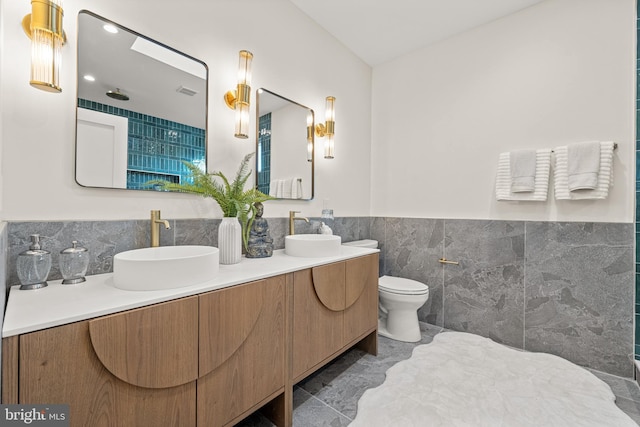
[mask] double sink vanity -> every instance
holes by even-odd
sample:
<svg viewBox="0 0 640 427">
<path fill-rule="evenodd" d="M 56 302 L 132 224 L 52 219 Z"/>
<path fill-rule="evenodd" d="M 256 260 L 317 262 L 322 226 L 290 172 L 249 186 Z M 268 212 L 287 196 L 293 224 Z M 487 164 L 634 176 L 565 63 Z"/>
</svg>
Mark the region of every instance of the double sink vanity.
<svg viewBox="0 0 640 427">
<path fill-rule="evenodd" d="M 374 354 L 377 350 L 377 312 L 378 250 L 344 246 L 330 236 L 305 237 L 289 236 L 285 250 L 277 250 L 271 258 L 244 259 L 238 264 L 217 266 L 216 248 L 185 246 L 140 249 L 124 253 L 114 261 L 115 273 L 89 276 L 84 284 L 61 286 L 57 280 L 39 291 L 11 289 L 3 328 L 2 403 L 70 404 L 71 426 L 161 425 L 166 426 L 232 426 L 260 408 L 278 426 L 292 426 L 293 386 L 354 345 Z M 180 258 L 202 259 L 180 271 L 185 265 Z M 189 277 L 207 278 L 197 283 L 188 283 Z M 163 271 L 159 265 L 176 261 Z"/>
</svg>

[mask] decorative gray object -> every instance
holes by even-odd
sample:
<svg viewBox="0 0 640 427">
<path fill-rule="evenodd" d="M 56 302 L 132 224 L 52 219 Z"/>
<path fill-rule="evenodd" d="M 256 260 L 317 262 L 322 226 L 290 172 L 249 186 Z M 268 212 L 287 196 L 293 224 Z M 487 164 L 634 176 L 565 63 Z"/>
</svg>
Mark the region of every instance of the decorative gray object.
<svg viewBox="0 0 640 427">
<path fill-rule="evenodd" d="M 259 202 L 254 204 L 256 211 L 255 217 L 253 220 L 248 239 L 246 258 L 262 258 L 272 256 L 274 247 L 273 243 L 273 239 L 270 234 L 268 222 L 265 218 L 262 217 L 264 210 L 263 204 Z"/>
</svg>

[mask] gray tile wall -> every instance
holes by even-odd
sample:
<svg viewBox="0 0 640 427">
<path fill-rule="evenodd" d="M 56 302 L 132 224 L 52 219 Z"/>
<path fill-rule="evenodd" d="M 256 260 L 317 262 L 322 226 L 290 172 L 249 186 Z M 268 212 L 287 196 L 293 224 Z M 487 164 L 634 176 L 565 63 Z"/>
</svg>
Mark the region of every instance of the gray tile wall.
<svg viewBox="0 0 640 427">
<path fill-rule="evenodd" d="M 430 298 L 419 311 L 419 318 L 428 323 L 454 330 L 472 332 L 521 349 L 557 354 L 581 365 L 620 376 L 632 377 L 634 294 L 634 224 L 536 222 L 362 217 L 343 217 L 328 221 L 328 225 L 346 242 L 366 238 L 380 241 L 380 273 L 409 278 L 429 284 Z M 30 234 L 39 233 L 43 238 L 43 247 L 53 254 L 52 280 L 59 278 L 58 253 L 76 239 L 89 249 L 91 256 L 89 274 L 112 272 L 112 257 L 121 251 L 149 246 L 148 220 L 127 221 L 12 222 L 8 224 L 8 285 L 18 284 L 15 266 L 16 255 L 28 247 Z M 217 246 L 217 229 L 220 219 L 171 219 L 172 230 L 161 230 L 161 245 L 201 244 Z M 288 226 L 287 218 L 267 218 L 276 249 L 283 249 Z M 296 221 L 296 233 L 316 232 L 321 218 L 310 218 L 310 223 Z M 439 264 L 438 259 L 443 257 L 460 263 L 456 266 Z"/>
<path fill-rule="evenodd" d="M 120 252 L 149 246 L 150 234 L 149 220 L 130 220 L 126 221 L 52 221 L 8 222 L 8 274 L 7 287 L 19 284 L 16 268 L 16 259 L 19 253 L 29 248 L 31 234 L 40 234 L 42 247 L 52 253 L 52 266 L 49 276 L 50 280 L 62 279 L 59 269 L 59 255 L 60 251 L 71 246 L 72 240 L 77 240 L 80 246 L 86 247 L 90 254 L 90 262 L 87 274 L 92 275 L 113 272 L 113 256 Z M 161 245 L 206 245 L 217 246 L 217 232 L 220 219 L 179 219 L 170 221 L 171 230 L 161 229 Z M 335 233 L 341 235 L 344 242 L 368 237 L 370 218 L 337 218 L 329 222 Z M 267 218 L 275 249 L 284 249 L 284 237 L 288 231 L 288 218 Z M 316 233 L 320 223 L 320 218 L 310 218 L 310 223 L 296 221 L 296 233 Z"/>
<path fill-rule="evenodd" d="M 521 349 L 547 352 L 561 356 L 580 365 L 624 377 L 633 377 L 634 259 L 634 224 L 529 222 L 515 221 L 450 220 L 394 218 L 371 218 L 371 236 L 381 242 L 381 273 L 418 280 L 430 285 L 430 299 L 419 311 L 419 319 L 452 330 L 472 332 Z M 436 262 L 441 256 L 461 264 L 444 266 Z"/>
</svg>

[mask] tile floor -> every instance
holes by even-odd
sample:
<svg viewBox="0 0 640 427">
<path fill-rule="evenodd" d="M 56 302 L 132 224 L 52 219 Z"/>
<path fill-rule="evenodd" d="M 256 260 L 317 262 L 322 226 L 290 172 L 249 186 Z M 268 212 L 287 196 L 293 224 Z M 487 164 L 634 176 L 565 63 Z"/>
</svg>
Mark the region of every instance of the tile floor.
<svg viewBox="0 0 640 427">
<path fill-rule="evenodd" d="M 337 427 L 348 426 L 356 414 L 357 402 L 366 389 L 379 386 L 384 381 L 386 370 L 398 362 L 409 358 L 416 345 L 429 343 L 443 329 L 426 323 L 421 323 L 422 339 L 419 343 L 405 343 L 379 337 L 379 348 L 377 357 L 365 353 L 357 349 L 350 350 L 318 372 L 299 383 L 294 390 L 294 409 L 293 420 L 294 427 Z M 640 425 L 640 389 L 635 381 L 595 371 L 591 372 L 610 385 L 616 397 L 616 404 L 636 422 Z M 254 414 L 236 426 L 245 427 L 269 427 L 274 425 L 260 414 Z"/>
</svg>

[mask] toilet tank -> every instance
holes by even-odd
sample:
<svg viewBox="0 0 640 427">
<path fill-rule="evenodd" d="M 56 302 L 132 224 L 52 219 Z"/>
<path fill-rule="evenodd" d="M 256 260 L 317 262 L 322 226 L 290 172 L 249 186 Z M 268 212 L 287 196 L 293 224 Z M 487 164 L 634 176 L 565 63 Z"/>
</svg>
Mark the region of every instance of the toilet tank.
<svg viewBox="0 0 640 427">
<path fill-rule="evenodd" d="M 369 239 L 364 239 L 366 240 L 360 240 L 343 243 L 343 245 L 350 246 L 362 247 L 367 248 L 378 248 L 378 241 Z"/>
</svg>

